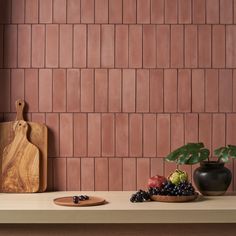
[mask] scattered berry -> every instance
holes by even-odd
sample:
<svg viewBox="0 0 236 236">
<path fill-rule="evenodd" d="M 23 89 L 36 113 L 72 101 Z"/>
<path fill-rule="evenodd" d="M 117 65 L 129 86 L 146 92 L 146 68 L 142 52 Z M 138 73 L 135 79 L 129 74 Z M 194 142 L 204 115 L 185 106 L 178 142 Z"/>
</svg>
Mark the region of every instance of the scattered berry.
<svg viewBox="0 0 236 236">
<path fill-rule="evenodd" d="M 79 197 L 77 196 L 73 196 L 73 203 L 78 204 L 79 202 Z"/>
<path fill-rule="evenodd" d="M 73 201 L 76 205 L 77 203 L 78 205 L 79 201 L 89 200 L 89 196 L 85 195 L 81 195 L 77 196 L 73 196 Z"/>
</svg>

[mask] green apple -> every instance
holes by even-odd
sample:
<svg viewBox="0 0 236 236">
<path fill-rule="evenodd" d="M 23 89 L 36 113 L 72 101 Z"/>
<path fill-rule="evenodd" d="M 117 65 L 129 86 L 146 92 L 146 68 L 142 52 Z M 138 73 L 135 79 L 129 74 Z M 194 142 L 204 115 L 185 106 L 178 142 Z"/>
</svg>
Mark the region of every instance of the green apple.
<svg viewBox="0 0 236 236">
<path fill-rule="evenodd" d="M 168 178 L 171 182 L 172 183 L 176 185 L 178 185 L 183 182 L 188 181 L 188 174 L 184 171 L 182 171 L 178 169 L 175 170 L 175 171 L 170 174 L 169 178 Z"/>
</svg>

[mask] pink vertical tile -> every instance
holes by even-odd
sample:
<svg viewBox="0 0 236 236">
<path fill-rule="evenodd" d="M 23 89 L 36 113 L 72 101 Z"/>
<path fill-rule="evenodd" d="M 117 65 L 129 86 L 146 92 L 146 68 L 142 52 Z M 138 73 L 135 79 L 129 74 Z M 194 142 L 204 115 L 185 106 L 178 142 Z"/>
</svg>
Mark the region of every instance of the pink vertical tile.
<svg viewBox="0 0 236 236">
<path fill-rule="evenodd" d="M 74 122 L 73 126 L 74 132 L 74 156 L 77 157 L 86 157 L 87 155 L 87 114 L 79 113 L 75 113 L 74 116 Z"/>
<path fill-rule="evenodd" d="M 155 25 L 144 25 L 143 28 L 143 67 L 146 68 L 155 68 L 156 66 L 156 29 Z"/>
<path fill-rule="evenodd" d="M 134 112 L 135 110 L 135 74 L 135 70 L 131 69 L 125 69 L 123 70 L 122 79 L 122 92 L 123 90 L 122 97 L 122 111 L 125 112 Z"/>
<path fill-rule="evenodd" d="M 67 170 L 67 191 L 76 191 L 80 190 L 80 186 L 81 170 L 80 159 L 78 158 L 67 158 L 67 166 L 66 164 Z"/>
<path fill-rule="evenodd" d="M 205 22 L 206 9 L 205 8 L 206 3 L 205 0 L 194 0 L 193 3 L 193 23 L 196 24 L 204 24 Z"/>
<path fill-rule="evenodd" d="M 32 25 L 32 55 L 31 53 L 32 61 L 32 67 L 42 68 L 44 66 L 45 60 L 44 62 L 45 56 L 45 50 L 41 50 L 45 48 L 45 26 L 43 25 Z"/>
<path fill-rule="evenodd" d="M 67 4 L 67 0 L 53 0 L 53 23 L 66 23 L 66 14 Z"/>
<path fill-rule="evenodd" d="M 226 125 L 225 114 L 213 114 L 213 119 L 212 136 L 212 152 L 217 148 L 222 147 L 220 146 L 225 146 L 226 132 L 225 127 L 226 129 Z M 213 152 L 212 155 L 214 155 Z"/>
<path fill-rule="evenodd" d="M 95 167 L 94 166 L 94 158 L 81 158 L 81 190 L 84 191 L 94 191 L 94 184 L 95 186 L 94 177 L 95 177 L 94 174 Z"/>
<path fill-rule="evenodd" d="M 80 23 L 80 11 L 81 11 L 80 7 L 81 1 L 79 0 L 67 0 L 67 23 Z"/>
<path fill-rule="evenodd" d="M 155 24 L 164 23 L 164 5 L 165 1 L 163 0 L 151 0 L 151 23 Z"/>
<path fill-rule="evenodd" d="M 102 25 L 101 28 L 101 39 L 102 37 L 101 44 L 101 67 L 106 68 L 110 68 L 114 67 L 114 25 Z"/>
<path fill-rule="evenodd" d="M 46 122 L 45 117 L 45 113 L 32 113 L 32 122 L 45 123 Z"/>
<path fill-rule="evenodd" d="M 39 0 L 39 22 L 42 23 L 52 23 L 52 0 Z"/>
<path fill-rule="evenodd" d="M 81 0 L 81 23 L 94 23 L 94 0 Z"/>
<path fill-rule="evenodd" d="M 52 110 L 52 70 L 48 69 L 40 69 L 39 72 L 39 111 L 42 112 L 51 112 Z"/>
<path fill-rule="evenodd" d="M 220 23 L 223 24 L 232 24 L 233 22 L 233 0 L 220 0 Z"/>
<path fill-rule="evenodd" d="M 164 174 L 164 160 L 161 158 L 151 158 L 151 171 L 150 176 L 160 175 L 163 176 Z"/>
<path fill-rule="evenodd" d="M 142 155 L 142 151 L 143 147 L 142 142 L 142 132 L 143 134 L 142 127 L 142 115 L 140 114 L 130 114 L 129 119 L 129 156 L 134 157 L 141 157 Z"/>
<path fill-rule="evenodd" d="M 149 86 L 150 88 L 149 81 L 149 70 L 145 69 L 138 69 L 137 72 L 137 77 L 136 82 L 137 84 L 136 89 L 137 93 L 136 98 L 136 111 L 139 112 L 149 112 Z"/>
<path fill-rule="evenodd" d="M 6 23 L 10 23 L 11 21 L 11 16 L 12 8 L 11 1 L 1 0 L 0 3 L 0 23 L 2 24 Z"/>
<path fill-rule="evenodd" d="M 178 12 L 177 14 L 178 6 L 178 1 L 176 0 L 165 0 L 165 23 L 168 24 L 172 24 L 177 23 L 177 18 Z"/>
<path fill-rule="evenodd" d="M 76 67 L 82 68 L 86 67 L 87 54 L 86 49 L 87 51 L 87 30 L 86 25 L 74 25 L 74 29 L 73 34 L 74 38 L 73 39 L 73 66 Z"/>
<path fill-rule="evenodd" d="M 122 23 L 122 8 L 123 4 L 122 0 L 109 0 L 109 23 Z"/>
<path fill-rule="evenodd" d="M 218 78 L 218 70 L 214 69 L 208 69 L 210 70 L 206 70 L 205 79 L 205 100 L 206 98 L 205 104 L 205 108 L 207 112 L 217 112 L 218 110 L 218 95 L 219 91 Z"/>
<path fill-rule="evenodd" d="M 178 111 L 181 112 L 191 112 L 191 70 L 189 69 L 180 69 L 178 72 Z"/>
<path fill-rule="evenodd" d="M 235 91 L 236 87 L 236 70 L 233 70 L 233 91 Z M 233 112 L 235 112 L 236 110 L 236 93 L 233 92 Z"/>
<path fill-rule="evenodd" d="M 10 79 L 10 70 L 8 69 L 0 69 L 0 103 L 0 112 L 10 112 Z"/>
<path fill-rule="evenodd" d="M 87 32 L 88 42 L 87 40 L 88 46 L 87 53 L 88 59 L 87 57 L 88 63 L 87 67 L 100 67 L 100 25 L 88 25 L 88 34 Z"/>
<path fill-rule="evenodd" d="M 171 67 L 176 68 L 183 67 L 184 51 L 183 45 L 184 35 L 184 30 L 183 25 L 171 25 Z"/>
<path fill-rule="evenodd" d="M 60 114 L 60 157 L 72 157 L 73 155 L 73 117 L 71 113 L 63 113 L 65 114 Z"/>
<path fill-rule="evenodd" d="M 236 35 L 236 29 L 235 25 L 229 25 L 231 26 L 227 26 L 226 31 L 226 67 L 230 68 L 233 67 L 233 69 L 236 65 L 236 49 L 235 45 Z"/>
<path fill-rule="evenodd" d="M 115 37 L 115 67 L 120 68 L 127 68 L 128 66 L 128 25 L 116 25 Z"/>
<path fill-rule="evenodd" d="M 193 70 L 192 71 L 192 112 L 204 112 L 205 100 L 205 96 L 204 92 L 205 90 L 205 85 L 204 70 L 202 69 L 195 69 Z"/>
<path fill-rule="evenodd" d="M 11 15 L 12 13 L 12 19 L 11 23 L 24 23 L 25 13 L 24 15 L 25 11 L 25 0 L 12 0 L 12 10 Z"/>
<path fill-rule="evenodd" d="M 170 70 L 164 70 L 164 111 L 167 112 L 176 112 L 177 110 L 177 70 L 173 69 L 168 69 Z"/>
<path fill-rule="evenodd" d="M 108 1 L 110 0 L 95 0 L 95 23 L 108 23 Z"/>
<path fill-rule="evenodd" d="M 109 158 L 109 191 L 122 191 L 122 158 Z"/>
<path fill-rule="evenodd" d="M 27 101 L 28 107 L 28 111 L 31 112 L 36 112 L 38 111 L 38 107 L 39 99 L 38 101 L 39 95 L 39 89 L 38 85 L 39 83 L 38 74 L 38 70 L 36 69 L 25 69 L 25 76 L 24 74 L 25 80 L 25 100 Z"/>
<path fill-rule="evenodd" d="M 142 26 L 140 25 L 129 25 L 129 67 L 132 68 L 137 68 L 142 67 Z"/>
<path fill-rule="evenodd" d="M 157 129 L 156 125 L 157 125 L 156 115 L 154 114 L 144 114 L 143 117 L 143 155 L 146 157 L 156 157 L 156 146 L 157 140 L 156 142 Z"/>
<path fill-rule="evenodd" d="M 148 179 L 150 176 L 150 159 L 148 158 L 137 158 L 137 189 L 146 189 L 147 187 L 147 183 Z"/>
<path fill-rule="evenodd" d="M 72 67 L 72 25 L 65 25 L 61 24 L 60 27 L 60 50 L 59 48 L 60 54 L 60 67 L 65 68 Z"/>
<path fill-rule="evenodd" d="M 53 191 L 53 158 L 48 158 L 47 174 L 47 187 L 46 191 Z"/>
<path fill-rule="evenodd" d="M 196 68 L 197 66 L 198 59 L 197 46 L 197 26 L 195 25 L 186 25 L 185 28 L 185 67 L 190 68 Z"/>
<path fill-rule="evenodd" d="M 11 104 L 11 111 L 14 112 L 15 112 L 15 104 L 16 100 L 20 99 L 24 99 L 24 70 L 22 69 L 12 69 L 11 72 L 11 79 L 10 83 L 11 87 Z"/>
<path fill-rule="evenodd" d="M 136 0 L 126 0 L 124 1 L 123 2 L 123 23 L 127 23 L 129 24 L 136 23 Z"/>
<path fill-rule="evenodd" d="M 203 142 L 205 146 L 211 150 L 212 140 L 212 116 L 211 114 L 203 113 L 201 114 L 200 112 L 199 117 L 199 142 Z"/>
<path fill-rule="evenodd" d="M 211 30 L 211 26 L 209 25 L 199 25 L 198 28 L 198 64 L 200 68 L 207 68 L 211 67 Z"/>
<path fill-rule="evenodd" d="M 219 9 L 220 7 L 219 0 L 206 0 L 206 22 L 209 24 L 219 24 L 219 19 L 220 9 Z"/>
<path fill-rule="evenodd" d="M 192 21 L 192 1 L 190 0 L 179 0 L 178 5 L 178 22 L 181 24 L 190 24 Z"/>
<path fill-rule="evenodd" d="M 66 110 L 66 71 L 63 69 L 57 69 L 53 70 L 53 111 L 56 112 L 65 112 Z"/>
<path fill-rule="evenodd" d="M 109 113 L 105 114 L 102 114 L 102 156 L 113 157 L 114 155 L 114 145 L 115 141 L 114 132 L 114 114 L 110 114 Z"/>
<path fill-rule="evenodd" d="M 233 89 L 232 91 L 233 85 L 233 80 L 232 76 L 233 76 L 232 70 L 226 69 L 221 69 L 219 72 L 219 111 L 222 112 L 232 112 L 233 104 Z"/>
<path fill-rule="evenodd" d="M 123 158 L 123 191 L 132 191 L 136 190 L 136 177 L 137 179 L 136 172 L 136 158 Z"/>
<path fill-rule="evenodd" d="M 121 69 L 113 69 L 109 70 L 109 83 L 108 81 L 109 87 L 108 97 L 109 105 L 109 112 L 121 112 Z"/>
<path fill-rule="evenodd" d="M 38 12 L 39 12 L 38 8 L 39 4 L 39 0 L 25 0 L 25 23 L 38 23 Z"/>
<path fill-rule="evenodd" d="M 81 72 L 81 111 L 84 112 L 92 112 L 94 109 L 94 70 L 90 69 L 82 69 Z"/>
<path fill-rule="evenodd" d="M 108 159 L 106 158 L 98 158 L 100 159 L 95 159 L 95 191 L 107 191 L 108 189 Z"/>
<path fill-rule="evenodd" d="M 163 95 L 164 79 L 163 70 L 159 69 L 154 69 L 150 70 L 150 112 L 163 112 L 163 107 L 164 99 Z"/>
<path fill-rule="evenodd" d="M 18 25 L 18 67 L 25 68 L 30 67 L 31 61 L 31 26 L 29 25 Z"/>
<path fill-rule="evenodd" d="M 66 180 L 67 182 L 66 175 L 66 158 L 54 158 L 53 161 L 53 181 L 54 191 L 65 191 L 66 189 Z"/>
<path fill-rule="evenodd" d="M 115 132 L 116 138 L 115 137 L 116 142 L 116 146 L 115 144 L 116 150 L 116 156 L 121 157 L 127 157 L 128 155 L 128 123 L 129 117 L 128 119 L 128 114 L 121 113 L 117 113 L 119 114 L 116 114 L 116 130 Z"/>
<path fill-rule="evenodd" d="M 7 68 L 12 68 L 17 67 L 17 25 L 5 25 L 4 28 L 4 55 L 4 67 Z"/>
<path fill-rule="evenodd" d="M 106 112 L 108 108 L 108 77 L 107 79 L 108 73 L 106 69 L 96 69 L 95 72 L 95 111 L 98 112 Z"/>
<path fill-rule="evenodd" d="M 157 58 L 156 56 L 157 63 L 157 67 L 160 68 L 168 68 L 170 64 L 170 26 L 166 25 L 157 25 L 156 31 L 157 33 L 156 39 L 157 43 L 156 48 L 157 46 Z"/>
<path fill-rule="evenodd" d="M 171 117 L 171 151 L 172 151 L 178 148 L 183 145 L 184 145 L 184 118 L 183 114 L 172 114 Z"/>
<path fill-rule="evenodd" d="M 81 99 L 80 101 L 81 96 L 81 92 L 80 88 L 81 84 L 80 75 L 80 70 L 76 69 L 68 69 L 67 72 L 67 104 L 67 111 L 70 112 L 79 112 L 80 110 L 80 105 Z"/>
<path fill-rule="evenodd" d="M 226 59 L 225 52 L 225 26 L 221 25 L 213 25 L 212 32 L 212 67 L 215 68 L 220 68 L 225 67 L 225 57 Z M 228 47 L 228 42 L 227 45 Z"/>
<path fill-rule="evenodd" d="M 52 25 L 46 25 L 46 67 L 58 67 L 58 46 L 59 42 L 58 37 L 59 30 L 58 29 L 58 25 L 54 24 L 50 24 Z"/>
<path fill-rule="evenodd" d="M 4 29 L 3 25 L 0 25 L 0 66 L 2 69 L 3 65 L 3 58 L 4 44 L 4 30 L 2 29 Z"/>
<path fill-rule="evenodd" d="M 189 143 L 198 142 L 198 129 L 199 131 L 198 122 L 198 114 L 194 114 L 189 113 L 185 114 L 185 143 Z"/>
<path fill-rule="evenodd" d="M 94 113 L 92 114 L 88 114 L 88 156 L 91 157 L 96 157 L 101 155 L 101 118 L 100 114 Z"/>
<path fill-rule="evenodd" d="M 137 0 L 137 23 L 144 24 L 150 24 L 150 9 L 151 5 L 150 0 Z"/>
</svg>

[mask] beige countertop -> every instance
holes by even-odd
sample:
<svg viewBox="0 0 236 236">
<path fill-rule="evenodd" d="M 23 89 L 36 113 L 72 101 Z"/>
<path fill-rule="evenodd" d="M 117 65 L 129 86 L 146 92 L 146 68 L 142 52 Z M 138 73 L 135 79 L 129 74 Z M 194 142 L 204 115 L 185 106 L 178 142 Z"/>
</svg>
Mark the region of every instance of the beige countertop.
<svg viewBox="0 0 236 236">
<path fill-rule="evenodd" d="M 47 192 L 49 193 L 25 194 L 0 194 L 0 223 L 236 223 L 236 196 L 231 195 L 229 196 L 207 197 L 201 198 L 193 202 L 183 203 L 166 203 L 156 202 L 132 203 L 128 200 L 133 192 Z M 100 206 L 86 207 L 68 207 L 58 206 L 53 203 L 53 198 L 68 196 L 79 195 L 86 194 L 92 196 L 97 196 L 105 198 L 108 203 Z"/>
</svg>

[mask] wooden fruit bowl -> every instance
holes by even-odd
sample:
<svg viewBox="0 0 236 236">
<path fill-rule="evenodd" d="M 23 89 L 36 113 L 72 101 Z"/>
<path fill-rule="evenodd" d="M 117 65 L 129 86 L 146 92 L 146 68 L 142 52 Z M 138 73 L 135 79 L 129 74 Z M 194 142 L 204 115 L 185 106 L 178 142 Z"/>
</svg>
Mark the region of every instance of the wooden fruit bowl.
<svg viewBox="0 0 236 236">
<path fill-rule="evenodd" d="M 158 195 L 153 195 L 151 196 L 151 200 L 161 202 L 186 202 L 193 201 L 197 199 L 199 195 L 198 193 L 193 194 L 195 195 L 187 196 L 174 196 Z"/>
</svg>

